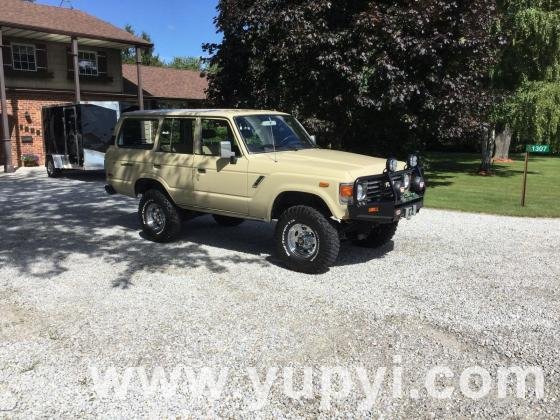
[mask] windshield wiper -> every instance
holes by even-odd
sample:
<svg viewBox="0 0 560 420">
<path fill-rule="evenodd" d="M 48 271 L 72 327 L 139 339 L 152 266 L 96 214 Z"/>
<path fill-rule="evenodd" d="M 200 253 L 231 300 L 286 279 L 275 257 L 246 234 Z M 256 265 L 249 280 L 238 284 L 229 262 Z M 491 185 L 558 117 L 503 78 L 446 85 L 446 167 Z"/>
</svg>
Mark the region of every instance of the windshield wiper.
<svg viewBox="0 0 560 420">
<path fill-rule="evenodd" d="M 292 145 L 286 144 L 288 145 L 284 145 L 277 147 L 277 149 L 288 148 L 291 150 L 297 151 L 301 150 L 297 147 Z"/>
</svg>

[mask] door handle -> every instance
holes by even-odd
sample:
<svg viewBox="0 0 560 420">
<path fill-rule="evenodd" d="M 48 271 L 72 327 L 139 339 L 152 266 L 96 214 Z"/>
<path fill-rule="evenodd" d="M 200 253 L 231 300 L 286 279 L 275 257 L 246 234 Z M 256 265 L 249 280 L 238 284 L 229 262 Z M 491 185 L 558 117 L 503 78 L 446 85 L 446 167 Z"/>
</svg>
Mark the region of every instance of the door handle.
<svg viewBox="0 0 560 420">
<path fill-rule="evenodd" d="M 206 173 L 206 169 L 202 168 L 198 168 L 197 171 L 198 169 L 198 173 Z"/>
<path fill-rule="evenodd" d="M 159 164 L 153 164 L 153 168 L 158 169 L 162 168 L 161 167 L 161 165 Z"/>
<path fill-rule="evenodd" d="M 133 163 L 125 162 L 126 163 L 121 163 L 121 166 L 128 166 L 126 167 L 134 166 L 134 165 Z"/>
</svg>

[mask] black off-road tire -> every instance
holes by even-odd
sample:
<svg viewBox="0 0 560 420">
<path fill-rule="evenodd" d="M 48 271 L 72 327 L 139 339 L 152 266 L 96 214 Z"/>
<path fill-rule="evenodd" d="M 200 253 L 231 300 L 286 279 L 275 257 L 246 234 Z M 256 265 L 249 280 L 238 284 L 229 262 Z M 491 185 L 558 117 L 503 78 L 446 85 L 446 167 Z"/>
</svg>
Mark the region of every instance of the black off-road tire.
<svg viewBox="0 0 560 420">
<path fill-rule="evenodd" d="M 54 161 L 52 157 L 47 157 L 46 168 L 48 177 L 55 178 L 60 176 L 62 171 L 54 166 Z"/>
<path fill-rule="evenodd" d="M 368 236 L 364 239 L 354 241 L 354 244 L 362 247 L 371 248 L 377 248 L 383 246 L 391 240 L 395 234 L 398 226 L 398 222 L 394 222 L 387 224 L 382 224 L 374 226 Z"/>
<path fill-rule="evenodd" d="M 175 239 L 179 236 L 181 229 L 181 212 L 165 194 L 158 190 L 152 189 L 143 193 L 139 204 L 138 214 L 141 226 L 144 233 L 151 240 L 157 242 L 169 242 Z M 147 214 L 146 212 L 150 205 L 159 206 L 164 223 L 162 230 L 157 230 L 149 226 L 146 221 Z"/>
<path fill-rule="evenodd" d="M 245 219 L 238 218 L 219 215 L 213 215 L 213 217 L 217 224 L 221 226 L 228 227 L 234 227 L 239 225 L 243 223 Z"/>
<path fill-rule="evenodd" d="M 286 267 L 292 270 L 309 274 L 320 274 L 326 272 L 335 262 L 338 256 L 340 248 L 340 238 L 337 230 L 326 217 L 314 208 L 302 205 L 289 208 L 282 214 L 276 226 L 275 235 L 275 241 L 276 255 Z M 309 227 L 313 231 L 316 236 L 317 242 L 317 248 L 315 253 L 308 258 L 304 258 L 296 255 L 290 251 L 288 244 L 288 233 L 291 227 L 297 224 L 303 224 Z"/>
</svg>

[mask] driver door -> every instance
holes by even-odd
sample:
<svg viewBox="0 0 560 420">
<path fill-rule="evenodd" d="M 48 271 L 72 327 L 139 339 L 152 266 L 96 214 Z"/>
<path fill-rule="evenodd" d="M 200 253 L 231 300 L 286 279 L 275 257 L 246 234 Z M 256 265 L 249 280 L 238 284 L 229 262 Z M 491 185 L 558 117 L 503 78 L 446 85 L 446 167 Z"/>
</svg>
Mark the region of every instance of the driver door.
<svg viewBox="0 0 560 420">
<path fill-rule="evenodd" d="M 243 216 L 248 215 L 248 160 L 241 153 L 229 121 L 217 118 L 202 118 L 201 123 L 201 134 L 194 160 L 194 203 L 196 207 L 203 209 L 216 210 Z M 229 141 L 236 155 L 234 159 L 220 158 L 220 143 L 224 141 Z"/>
</svg>

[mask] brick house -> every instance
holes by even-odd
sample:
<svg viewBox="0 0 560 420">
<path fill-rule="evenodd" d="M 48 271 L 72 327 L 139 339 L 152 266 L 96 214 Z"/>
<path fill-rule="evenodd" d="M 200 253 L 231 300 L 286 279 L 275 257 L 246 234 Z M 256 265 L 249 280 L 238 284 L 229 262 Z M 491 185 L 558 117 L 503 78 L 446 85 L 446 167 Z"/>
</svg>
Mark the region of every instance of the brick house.
<svg viewBox="0 0 560 420">
<path fill-rule="evenodd" d="M 21 156 L 29 152 L 40 157 L 40 164 L 44 164 L 41 110 L 44 106 L 84 101 L 118 101 L 136 104 L 141 108 L 182 107 L 200 106 L 205 99 L 206 79 L 198 72 L 122 64 L 121 53 L 123 49 L 136 48 L 137 62 L 141 58 L 142 50 L 153 45 L 97 18 L 77 10 L 36 4 L 19 0 L 0 0 L 0 95 L 1 103 L 0 160 L 8 173 L 21 164 Z"/>
</svg>

